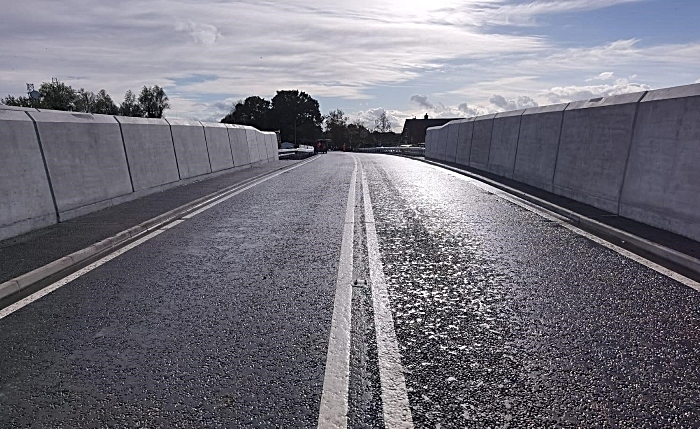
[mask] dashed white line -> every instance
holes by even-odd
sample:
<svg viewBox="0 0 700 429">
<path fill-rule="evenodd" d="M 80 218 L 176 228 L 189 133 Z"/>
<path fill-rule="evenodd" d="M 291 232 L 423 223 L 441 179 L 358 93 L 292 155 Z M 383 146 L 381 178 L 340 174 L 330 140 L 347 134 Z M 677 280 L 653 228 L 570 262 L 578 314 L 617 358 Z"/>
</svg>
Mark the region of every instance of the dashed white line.
<svg viewBox="0 0 700 429">
<path fill-rule="evenodd" d="M 392 429 L 396 428 L 409 429 L 413 428 L 413 424 L 399 351 L 383 268 L 381 261 L 375 224 L 367 180 L 360 162 L 363 194 L 366 236 L 375 325 L 384 422 L 387 429 Z"/>
<path fill-rule="evenodd" d="M 318 427 L 326 429 L 347 428 L 351 337 L 351 318 L 353 261 L 354 217 L 356 194 L 357 159 L 353 157 L 355 164 L 351 179 L 347 202 L 336 288 L 324 380 L 322 395 L 319 413 Z"/>
</svg>

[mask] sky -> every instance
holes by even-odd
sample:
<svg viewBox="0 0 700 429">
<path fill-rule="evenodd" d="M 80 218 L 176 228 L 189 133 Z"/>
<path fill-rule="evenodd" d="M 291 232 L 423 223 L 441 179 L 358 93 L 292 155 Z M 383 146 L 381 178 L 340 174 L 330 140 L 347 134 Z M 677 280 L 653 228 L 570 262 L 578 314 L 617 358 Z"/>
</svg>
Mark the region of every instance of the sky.
<svg viewBox="0 0 700 429">
<path fill-rule="evenodd" d="M 400 131 L 406 118 L 464 117 L 700 82 L 700 0 L 328 0 L 318 1 L 132 0 L 108 1 L 90 0 L 3 0 L 0 30 L 0 97 L 26 94 L 26 83 L 38 84 L 56 78 L 74 87 L 96 92 L 103 88 L 119 103 L 128 89 L 138 92 L 143 85 L 164 87 L 172 105 L 165 117 L 218 122 L 236 102 L 254 94 L 270 100 L 278 90 L 299 89 L 319 100 L 322 115 L 339 108 L 353 121 L 359 120 L 372 129 L 375 119 L 385 110 L 395 131 Z"/>
</svg>

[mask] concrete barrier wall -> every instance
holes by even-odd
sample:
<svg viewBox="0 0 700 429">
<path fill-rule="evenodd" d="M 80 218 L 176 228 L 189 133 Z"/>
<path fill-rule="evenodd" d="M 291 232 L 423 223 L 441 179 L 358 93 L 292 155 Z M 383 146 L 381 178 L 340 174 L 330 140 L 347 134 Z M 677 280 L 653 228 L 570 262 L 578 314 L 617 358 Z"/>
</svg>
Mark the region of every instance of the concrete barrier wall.
<svg viewBox="0 0 700 429">
<path fill-rule="evenodd" d="M 249 151 L 249 155 L 251 164 L 260 163 L 260 153 L 258 147 L 256 135 L 257 130 L 248 126 L 244 127 L 246 134 L 246 138 L 248 146 Z"/>
<path fill-rule="evenodd" d="M 246 132 L 243 126 L 227 124 L 227 127 L 233 156 L 234 166 L 238 167 L 250 165 L 250 158 L 248 145 L 246 137 Z"/>
<path fill-rule="evenodd" d="M 517 110 L 497 114 L 493 121 L 493 126 L 487 170 L 495 174 L 509 178 L 512 178 L 514 169 L 520 131 L 520 124 L 522 115 L 525 110 Z"/>
<path fill-rule="evenodd" d="M 686 236 L 700 242 L 700 84 L 651 91 L 646 94 L 638 106 L 637 119 L 622 191 L 619 211 L 620 215 Z"/>
<path fill-rule="evenodd" d="M 4 239 L 181 184 L 188 183 L 204 175 L 218 174 L 234 167 L 250 165 L 250 142 L 259 161 L 268 162 L 278 159 L 276 134 L 242 126 L 214 123 L 203 124 L 189 121 L 124 117 L 22 108 L 0 105 L 0 239 Z"/>
<path fill-rule="evenodd" d="M 459 121 L 452 121 L 446 124 L 447 130 L 447 137 L 445 157 L 445 161 L 451 163 L 456 163 L 456 156 L 457 148 L 459 137 Z"/>
<path fill-rule="evenodd" d="M 436 138 L 437 131 L 436 127 L 426 128 L 425 147 L 425 154 L 426 158 L 431 159 L 435 159 L 437 139 Z"/>
<path fill-rule="evenodd" d="M 170 125 L 181 179 L 189 178 L 209 173 L 212 171 L 209 159 L 208 150 L 203 127 L 200 122 L 174 119 L 167 120 Z"/>
<path fill-rule="evenodd" d="M 463 166 L 468 167 L 472 141 L 474 124 L 474 118 L 470 118 L 458 121 L 459 131 L 456 152 L 456 164 Z"/>
<path fill-rule="evenodd" d="M 114 117 L 120 124 L 122 136 L 129 166 L 134 192 L 174 182 L 180 180 L 170 127 L 167 121 L 163 119 L 156 119 L 125 117 Z"/>
<path fill-rule="evenodd" d="M 226 124 L 220 123 L 204 122 L 200 122 L 204 129 L 210 164 L 212 172 L 233 168 L 234 164 L 233 157 Z"/>
<path fill-rule="evenodd" d="M 35 121 L 43 150 L 60 220 L 65 220 L 112 204 L 108 200 L 133 192 L 130 176 L 119 124 L 112 116 L 50 111 L 28 112 Z"/>
<path fill-rule="evenodd" d="M 447 160 L 447 147 L 449 136 L 449 128 L 447 124 L 444 124 L 440 129 L 438 136 L 439 139 L 438 154 L 439 159 L 443 162 Z"/>
<path fill-rule="evenodd" d="M 645 93 L 635 93 L 572 103 L 565 110 L 553 187 L 554 193 L 588 204 L 613 213 L 618 213 L 619 198 L 629 152 L 637 105 Z"/>
<path fill-rule="evenodd" d="M 0 109 L 0 240 L 55 223 L 57 219 L 50 188 L 33 122 L 25 112 L 19 109 Z"/>
<path fill-rule="evenodd" d="M 551 192 L 555 171 L 564 112 L 568 104 L 556 104 L 558 105 L 545 106 L 526 109 L 522 114 L 517 149 L 513 174 L 513 179 Z"/>
<path fill-rule="evenodd" d="M 469 162 L 469 166 L 481 170 L 486 170 L 488 165 L 493 123 L 496 114 L 490 114 L 477 117 L 474 120 L 471 148 Z"/>
</svg>

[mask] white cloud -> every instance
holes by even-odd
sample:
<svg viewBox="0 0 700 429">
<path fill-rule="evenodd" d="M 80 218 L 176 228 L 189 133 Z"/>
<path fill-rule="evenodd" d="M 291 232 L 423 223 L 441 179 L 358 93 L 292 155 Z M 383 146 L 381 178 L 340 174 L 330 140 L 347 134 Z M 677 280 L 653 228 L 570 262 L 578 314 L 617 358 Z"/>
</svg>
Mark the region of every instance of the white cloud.
<svg viewBox="0 0 700 429">
<path fill-rule="evenodd" d="M 496 94 L 489 99 L 490 103 L 494 105 L 500 109 L 504 111 L 523 109 L 533 107 L 537 107 L 538 103 L 529 96 L 519 96 L 515 99 L 508 100 L 504 96 Z"/>
<path fill-rule="evenodd" d="M 599 97 L 606 97 L 628 93 L 646 91 L 651 89 L 647 84 L 631 82 L 627 79 L 621 78 L 610 84 L 592 85 L 578 86 L 574 85 L 562 87 L 555 87 L 550 89 L 542 94 L 550 103 L 558 103 L 589 99 Z"/>
<path fill-rule="evenodd" d="M 181 23 L 176 26 L 176 30 L 188 34 L 196 44 L 203 46 L 208 47 L 213 46 L 216 41 L 222 37 L 220 32 L 216 26 L 205 24 L 190 22 L 186 23 Z"/>
<path fill-rule="evenodd" d="M 614 72 L 603 72 L 598 75 L 592 78 L 586 79 L 587 82 L 598 81 L 605 81 L 614 79 Z"/>
</svg>

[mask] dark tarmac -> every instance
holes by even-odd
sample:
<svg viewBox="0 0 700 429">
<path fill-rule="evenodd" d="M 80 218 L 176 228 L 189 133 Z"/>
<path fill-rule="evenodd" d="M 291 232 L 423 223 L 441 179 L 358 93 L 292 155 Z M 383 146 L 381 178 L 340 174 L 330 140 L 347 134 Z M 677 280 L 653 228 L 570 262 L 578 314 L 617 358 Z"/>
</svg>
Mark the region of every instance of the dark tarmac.
<svg viewBox="0 0 700 429">
<path fill-rule="evenodd" d="M 88 428 L 93 427 L 316 427 L 321 397 L 348 192 L 355 157 L 363 166 L 367 179 L 414 427 L 438 428 L 489 427 L 700 427 L 700 293 L 536 214 L 432 166 L 398 156 L 330 153 L 249 189 L 164 232 L 0 321 L 0 427 Z M 61 225 L 0 243 L 0 270 L 7 279 L 22 272 L 11 259 L 20 257 L 25 271 L 87 245 L 183 203 L 216 187 L 202 183 L 198 192 L 179 187 L 170 199 L 160 194 L 80 218 L 60 232 Z M 361 187 L 358 179 L 355 219 L 353 290 L 349 428 L 383 428 L 380 376 L 373 317 Z M 250 169 L 238 176 L 217 178 L 227 186 L 268 171 Z"/>
</svg>

